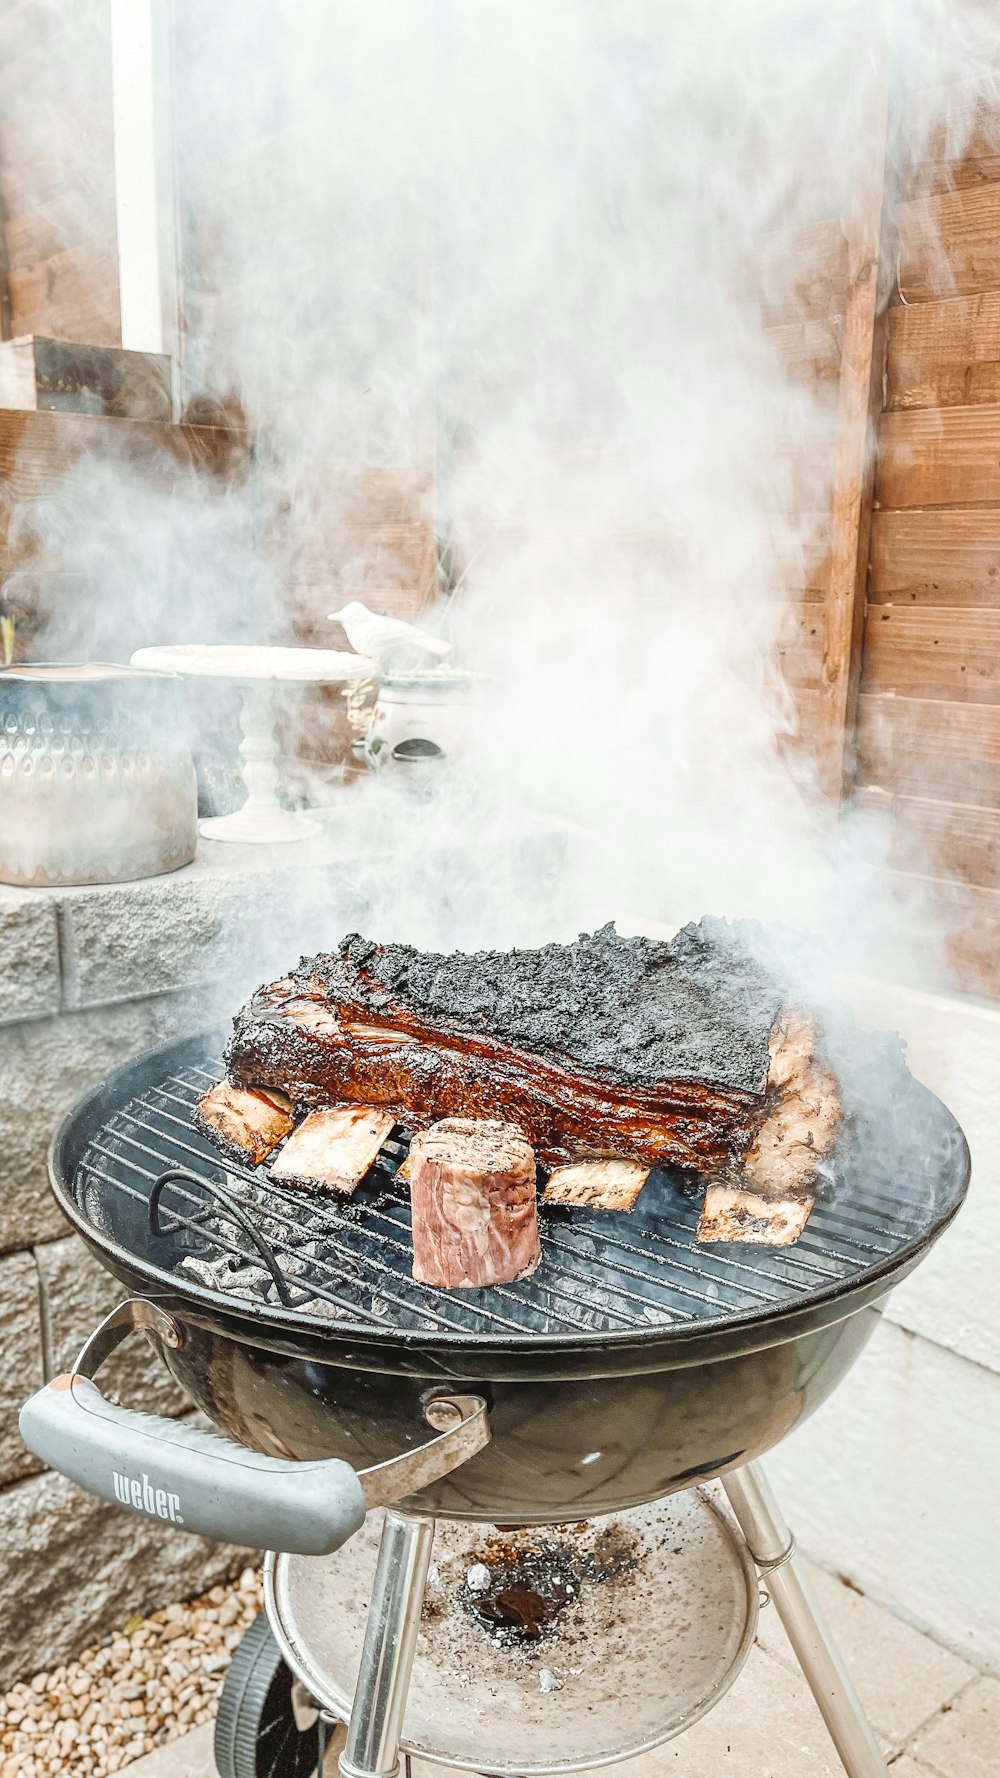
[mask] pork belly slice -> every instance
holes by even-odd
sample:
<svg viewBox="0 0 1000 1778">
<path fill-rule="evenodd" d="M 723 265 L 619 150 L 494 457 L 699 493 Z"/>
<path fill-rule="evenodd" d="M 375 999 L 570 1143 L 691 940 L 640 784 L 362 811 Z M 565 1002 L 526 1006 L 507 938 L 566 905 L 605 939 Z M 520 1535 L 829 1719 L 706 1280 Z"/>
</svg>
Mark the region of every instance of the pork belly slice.
<svg viewBox="0 0 1000 1778">
<path fill-rule="evenodd" d="M 374 1108 L 349 1105 L 317 1110 L 308 1114 L 285 1143 L 270 1167 L 270 1177 L 305 1188 L 327 1189 L 351 1196 L 375 1160 L 394 1123 L 392 1115 Z"/>
<path fill-rule="evenodd" d="M 725 1184 L 715 1184 L 708 1187 L 697 1231 L 698 1242 L 735 1242 L 771 1246 L 785 1246 L 794 1243 L 802 1233 L 813 1206 L 813 1198 L 789 1198 L 765 1197 Z"/>
<path fill-rule="evenodd" d="M 731 1177 L 709 1186 L 698 1228 L 698 1241 L 741 1241 L 778 1246 L 790 1244 L 800 1236 L 815 1202 L 819 1164 L 832 1150 L 843 1119 L 836 1076 L 816 1053 L 819 1037 L 815 1021 L 802 1011 L 789 1009 L 778 1018 L 771 1033 L 769 1085 L 773 1090 L 770 1106 L 748 1149 L 731 1170 Z"/>
<path fill-rule="evenodd" d="M 832 1150 L 843 1119 L 836 1076 L 818 1054 L 819 1034 L 814 1020 L 800 1010 L 787 1010 L 776 1023 L 770 1039 L 771 1065 L 769 1084 L 776 1094 L 749 1148 L 742 1157 L 741 1169 L 747 1188 L 766 1196 L 814 1196 L 819 1164 Z"/>
<path fill-rule="evenodd" d="M 533 1150 L 519 1128 L 499 1121 L 448 1118 L 415 1135 L 409 1152 L 413 1245 L 413 1275 L 419 1282 L 449 1289 L 477 1288 L 516 1281 L 533 1273 L 541 1260 L 536 1201 L 536 1165 Z"/>
<path fill-rule="evenodd" d="M 195 1125 L 227 1158 L 252 1166 L 259 1165 L 293 1128 L 292 1102 L 286 1094 L 273 1087 L 236 1086 L 227 1078 L 209 1088 L 198 1101 L 194 1116 Z"/>
<path fill-rule="evenodd" d="M 559 1169 L 552 1173 L 542 1194 L 544 1202 L 585 1206 L 616 1211 L 632 1211 L 651 1169 L 640 1162 L 620 1159 L 597 1159 L 578 1163 Z"/>
</svg>

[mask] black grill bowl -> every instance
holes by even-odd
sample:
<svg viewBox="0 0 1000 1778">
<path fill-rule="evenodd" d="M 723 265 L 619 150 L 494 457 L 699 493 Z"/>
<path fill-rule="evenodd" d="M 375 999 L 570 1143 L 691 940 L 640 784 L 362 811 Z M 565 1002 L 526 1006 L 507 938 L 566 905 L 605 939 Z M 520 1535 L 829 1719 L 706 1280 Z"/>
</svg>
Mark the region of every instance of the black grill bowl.
<svg viewBox="0 0 1000 1778">
<path fill-rule="evenodd" d="M 176 1377 L 217 1425 L 252 1449 L 304 1458 L 339 1455 L 361 1468 L 423 1441 L 421 1398 L 427 1387 L 457 1380 L 484 1393 L 490 1403 L 493 1440 L 483 1454 L 409 1504 L 421 1509 L 501 1524 L 558 1522 L 640 1504 L 761 1455 L 830 1394 L 875 1326 L 874 1305 L 917 1264 L 963 1203 L 969 1176 L 969 1151 L 957 1123 L 935 1097 L 913 1082 L 886 1129 L 858 1132 L 841 1146 L 835 1169 L 798 1245 L 780 1250 L 695 1244 L 698 1199 L 679 1179 L 654 1175 L 632 1215 L 542 1210 L 543 1263 L 534 1279 L 500 1289 L 441 1293 L 416 1284 L 409 1275 L 409 1204 L 388 1163 L 373 1171 L 350 1203 L 304 1196 L 255 1170 L 231 1167 L 191 1126 L 193 1101 L 220 1073 L 224 1033 L 216 1031 L 158 1048 L 118 1071 L 83 1098 L 58 1130 L 50 1156 L 50 1181 L 61 1207 L 98 1257 L 131 1293 L 162 1302 L 185 1330 L 182 1348 L 161 1354 Z M 169 1168 L 189 1175 L 162 1190 L 154 1234 L 149 1201 L 154 1182 Z M 273 1253 L 280 1290 L 245 1227 L 247 1219 Z M 229 1217 L 212 1188 L 227 1192 L 245 1214 L 242 1224 Z"/>
</svg>

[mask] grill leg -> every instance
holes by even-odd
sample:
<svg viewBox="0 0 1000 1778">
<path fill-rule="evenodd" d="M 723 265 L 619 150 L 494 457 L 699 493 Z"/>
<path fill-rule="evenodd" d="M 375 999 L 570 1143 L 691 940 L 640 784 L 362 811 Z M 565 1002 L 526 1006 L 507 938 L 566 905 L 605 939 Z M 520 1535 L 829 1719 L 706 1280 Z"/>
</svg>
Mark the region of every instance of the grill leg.
<svg viewBox="0 0 1000 1778">
<path fill-rule="evenodd" d="M 751 1463 L 720 1478 L 752 1556 L 762 1575 L 849 1778 L 887 1778 L 888 1769 L 840 1654 L 832 1638 L 797 1555 L 794 1540 L 759 1464 Z"/>
<path fill-rule="evenodd" d="M 356 1687 L 344 1750 L 339 1757 L 340 1778 L 395 1778 L 399 1771 L 399 1742 L 434 1534 L 434 1520 L 406 1515 L 388 1509 L 385 1516 Z"/>
</svg>

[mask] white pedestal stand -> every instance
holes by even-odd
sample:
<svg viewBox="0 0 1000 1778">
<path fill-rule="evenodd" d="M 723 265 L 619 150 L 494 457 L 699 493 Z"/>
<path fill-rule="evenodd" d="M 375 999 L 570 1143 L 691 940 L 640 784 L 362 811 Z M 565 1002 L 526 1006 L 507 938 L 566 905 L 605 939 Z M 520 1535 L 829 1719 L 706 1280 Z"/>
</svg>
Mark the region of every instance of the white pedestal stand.
<svg viewBox="0 0 1000 1778">
<path fill-rule="evenodd" d="M 240 720 L 243 737 L 239 750 L 243 764 L 242 775 L 247 791 L 247 800 L 240 809 L 224 816 L 208 818 L 199 822 L 199 833 L 204 838 L 245 843 L 279 843 L 315 837 L 321 832 L 320 824 L 302 814 L 284 809 L 278 800 L 279 778 L 276 741 L 270 689 L 254 685 L 243 690 Z"/>
<path fill-rule="evenodd" d="M 366 657 L 327 650 L 234 646 L 180 645 L 139 649 L 132 657 L 132 664 L 197 677 L 208 677 L 240 684 L 242 700 L 240 720 L 243 738 L 239 749 L 248 799 L 238 811 L 200 821 L 199 834 L 209 840 L 257 844 L 287 843 L 316 837 L 322 830 L 318 822 L 281 806 L 278 794 L 280 781 L 272 699 L 275 684 L 343 684 L 377 675 L 377 666 Z"/>
</svg>

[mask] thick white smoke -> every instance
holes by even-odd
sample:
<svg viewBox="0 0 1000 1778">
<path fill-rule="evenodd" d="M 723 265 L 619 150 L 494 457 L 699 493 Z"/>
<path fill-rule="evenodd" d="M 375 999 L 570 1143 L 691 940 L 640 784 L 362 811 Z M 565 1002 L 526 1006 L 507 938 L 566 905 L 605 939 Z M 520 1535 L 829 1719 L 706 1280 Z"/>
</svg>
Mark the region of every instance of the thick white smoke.
<svg viewBox="0 0 1000 1778">
<path fill-rule="evenodd" d="M 180 483 L 168 499 L 124 464 L 82 465 L 43 519 L 65 562 L 101 579 L 103 599 L 133 600 L 154 539 L 157 577 L 170 581 L 170 626 L 198 640 L 281 628 L 285 580 L 305 540 L 335 530 L 345 465 L 373 464 L 427 477 L 426 516 L 467 570 L 459 597 L 433 614 L 486 679 L 470 742 L 420 809 L 387 782 L 344 790 L 368 846 L 356 902 L 372 932 L 442 946 L 531 942 L 613 915 L 674 923 L 707 912 L 771 916 L 818 928 L 864 963 L 895 927 L 903 954 L 928 953 L 920 909 L 890 909 L 869 868 L 883 841 L 822 803 L 803 751 L 788 750 L 798 719 L 777 658 L 802 617 L 795 598 L 822 556 L 837 427 L 837 382 L 790 371 L 790 344 L 836 332 L 838 254 L 861 190 L 883 173 L 871 122 L 887 89 L 892 119 L 886 202 L 939 128 L 955 151 L 996 89 L 997 9 L 941 0 L 859 5 L 853 0 L 533 0 L 216 0 L 212 7 L 178 6 L 175 87 L 184 250 L 188 388 L 237 396 L 261 442 L 256 469 L 235 490 Z M 552 817 L 567 835 L 562 853 L 536 838 Z M 149 642 L 168 606 L 151 600 Z M 530 835 L 512 861 L 510 835 Z"/>
</svg>

